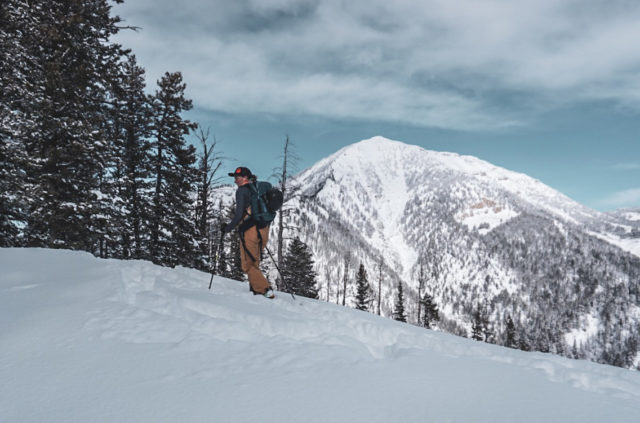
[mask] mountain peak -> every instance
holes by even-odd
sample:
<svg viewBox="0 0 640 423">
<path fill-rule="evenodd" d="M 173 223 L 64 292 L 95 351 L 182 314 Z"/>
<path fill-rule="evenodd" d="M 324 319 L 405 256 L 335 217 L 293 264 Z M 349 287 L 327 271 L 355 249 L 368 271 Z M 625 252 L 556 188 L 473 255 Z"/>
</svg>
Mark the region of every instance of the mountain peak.
<svg viewBox="0 0 640 423">
<path fill-rule="evenodd" d="M 404 280 L 412 280 L 417 261 L 425 245 L 426 234 L 440 232 L 445 225 L 460 225 L 483 236 L 523 214 L 544 216 L 575 224 L 595 218 L 596 212 L 578 204 L 557 191 L 526 175 L 508 170 L 472 156 L 433 151 L 380 136 L 376 136 L 347 146 L 298 175 L 294 183 L 301 187 L 302 197 L 324 211 L 312 220 L 329 225 L 339 224 L 359 239 L 350 242 L 372 245 L 377 251 L 371 253 L 371 260 L 379 260 L 373 256 L 385 256 L 387 261 Z"/>
<path fill-rule="evenodd" d="M 355 146 L 369 146 L 373 145 L 384 146 L 393 146 L 397 147 L 409 145 L 400 141 L 390 139 L 383 136 L 378 135 L 367 139 L 362 140 L 352 145 Z"/>
</svg>

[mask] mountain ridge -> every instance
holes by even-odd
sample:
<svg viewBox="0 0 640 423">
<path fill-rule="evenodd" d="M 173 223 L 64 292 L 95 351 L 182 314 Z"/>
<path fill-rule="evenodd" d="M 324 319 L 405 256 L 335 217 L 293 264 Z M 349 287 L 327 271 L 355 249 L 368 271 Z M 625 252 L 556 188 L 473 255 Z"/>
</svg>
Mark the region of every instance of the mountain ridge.
<svg viewBox="0 0 640 423">
<path fill-rule="evenodd" d="M 459 334 L 469 334 L 475 312 L 482 308 L 493 325 L 492 342 L 504 343 L 506 318 L 512 315 L 523 334 L 523 346 L 566 354 L 574 340 L 585 341 L 575 349 L 595 360 L 601 359 L 603 350 L 591 355 L 585 338 L 570 335 L 582 330 L 590 313 L 602 320 L 605 306 L 611 299 L 609 290 L 620 284 L 627 286 L 627 296 L 620 307 L 627 314 L 623 319 L 631 335 L 618 334 L 620 342 L 640 339 L 635 330 L 638 320 L 637 276 L 640 272 L 640 260 L 636 251 L 638 239 L 630 237 L 623 246 L 620 237 L 606 228 L 630 232 L 619 218 L 587 208 L 529 176 L 501 168 L 471 156 L 434 152 L 381 137 L 375 137 L 343 148 L 297 175 L 292 182 L 300 194 L 289 201 L 287 207 L 297 211 L 289 223 L 298 229 L 284 232 L 286 237 L 300 235 L 313 251 L 320 283 L 320 296 L 327 301 L 339 302 L 345 294 L 341 285 L 346 271 L 349 280 L 359 265 L 364 264 L 375 287 L 380 283 L 382 315 L 391 316 L 397 283 L 406 284 L 409 320 L 417 323 L 417 276 L 421 265 L 429 274 L 425 289 L 433 294 L 442 311 L 442 329 Z M 580 316 L 562 311 L 561 297 L 581 309 Z M 596 280 L 601 289 L 583 292 L 586 282 Z M 558 292 L 543 308 L 538 304 L 550 292 Z M 347 289 L 347 302 L 353 304 L 354 288 L 352 283 Z M 624 366 L 637 365 L 639 358 L 629 359 L 627 350 Z M 545 313 L 562 315 L 555 324 Z M 598 329 L 611 336 L 608 322 Z M 600 340 L 602 349 L 610 340 Z"/>
</svg>

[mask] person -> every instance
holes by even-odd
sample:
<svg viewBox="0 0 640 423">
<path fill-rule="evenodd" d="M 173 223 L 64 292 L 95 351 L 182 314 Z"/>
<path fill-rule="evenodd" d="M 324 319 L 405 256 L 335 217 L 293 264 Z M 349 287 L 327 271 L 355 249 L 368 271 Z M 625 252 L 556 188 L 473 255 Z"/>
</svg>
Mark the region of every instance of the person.
<svg viewBox="0 0 640 423">
<path fill-rule="evenodd" d="M 251 217 L 250 202 L 252 192 L 249 184 L 256 181 L 256 178 L 247 167 L 239 167 L 228 175 L 234 177 L 237 186 L 236 195 L 236 207 L 234 215 L 231 221 L 221 226 L 224 234 L 231 232 L 234 228 L 238 227 L 241 243 L 241 263 L 242 271 L 247 274 L 251 291 L 256 295 L 261 294 L 268 298 L 274 298 L 274 293 L 270 284 L 260 269 L 260 259 L 262 250 L 268 241 L 269 233 L 269 224 L 262 226 L 257 224 Z"/>
</svg>

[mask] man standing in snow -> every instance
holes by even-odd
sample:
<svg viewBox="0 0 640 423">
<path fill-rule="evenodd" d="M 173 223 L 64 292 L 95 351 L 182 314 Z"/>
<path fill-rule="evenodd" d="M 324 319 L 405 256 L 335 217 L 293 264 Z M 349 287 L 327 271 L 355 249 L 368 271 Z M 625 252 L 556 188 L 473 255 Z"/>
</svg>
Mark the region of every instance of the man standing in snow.
<svg viewBox="0 0 640 423">
<path fill-rule="evenodd" d="M 251 218 L 250 202 L 252 194 L 249 184 L 257 179 L 247 167 L 238 167 L 233 173 L 229 173 L 235 180 L 235 184 L 239 187 L 236 191 L 236 207 L 233 219 L 228 223 L 222 225 L 223 234 L 230 233 L 237 225 L 242 245 L 241 252 L 241 264 L 243 272 L 247 274 L 251 291 L 256 295 L 261 294 L 268 298 L 274 298 L 273 290 L 259 267 L 262 250 L 268 241 L 269 231 L 269 225 L 260 226 Z"/>
</svg>

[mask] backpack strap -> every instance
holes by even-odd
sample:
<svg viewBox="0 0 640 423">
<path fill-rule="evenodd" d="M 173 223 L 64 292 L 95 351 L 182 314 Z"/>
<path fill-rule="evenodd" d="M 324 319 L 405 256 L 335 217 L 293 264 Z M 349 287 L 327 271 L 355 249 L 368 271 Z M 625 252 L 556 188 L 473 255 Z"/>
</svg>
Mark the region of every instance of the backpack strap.
<svg viewBox="0 0 640 423">
<path fill-rule="evenodd" d="M 245 242 L 244 235 L 245 232 L 243 231 L 241 232 L 240 233 L 240 238 L 242 246 L 246 254 L 251 260 L 252 262 L 256 262 L 256 260 L 255 258 L 248 249 Z"/>
<path fill-rule="evenodd" d="M 243 232 L 240 232 L 240 237 L 243 248 L 248 257 L 254 262 L 256 262 L 256 259 L 251 253 L 248 249 L 245 242 L 244 235 L 245 231 L 241 231 Z M 258 228 L 258 225 L 253 225 L 256 229 L 259 242 L 259 251 L 261 251 L 263 247 L 263 238 L 260 231 L 260 228 Z"/>
</svg>

